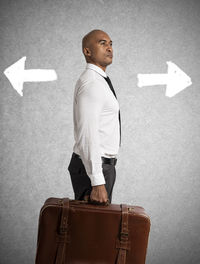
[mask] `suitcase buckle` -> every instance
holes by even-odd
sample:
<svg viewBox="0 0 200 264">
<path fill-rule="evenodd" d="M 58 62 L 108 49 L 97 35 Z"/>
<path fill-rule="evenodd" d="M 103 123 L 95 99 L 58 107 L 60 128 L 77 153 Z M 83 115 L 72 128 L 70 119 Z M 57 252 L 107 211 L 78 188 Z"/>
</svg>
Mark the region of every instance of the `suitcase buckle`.
<svg viewBox="0 0 200 264">
<path fill-rule="evenodd" d="M 120 241 L 123 242 L 127 242 L 129 238 L 128 237 L 128 232 L 121 232 L 120 235 Z"/>
<path fill-rule="evenodd" d="M 128 237 L 128 232 L 122 232 L 120 233 L 121 237 Z"/>
<path fill-rule="evenodd" d="M 68 228 L 66 227 L 60 227 L 59 231 L 61 232 L 59 233 L 66 233 Z"/>
</svg>

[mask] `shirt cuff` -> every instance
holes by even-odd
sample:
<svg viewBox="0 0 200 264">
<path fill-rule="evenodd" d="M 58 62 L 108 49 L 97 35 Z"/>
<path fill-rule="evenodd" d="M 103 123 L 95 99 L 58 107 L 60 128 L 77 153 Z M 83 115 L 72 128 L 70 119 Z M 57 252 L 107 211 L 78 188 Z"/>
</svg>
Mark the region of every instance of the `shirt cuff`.
<svg viewBox="0 0 200 264">
<path fill-rule="evenodd" d="M 103 173 L 99 173 L 97 174 L 93 175 L 95 174 L 88 175 L 90 178 L 92 187 L 93 186 L 101 185 L 105 184 L 105 179 Z"/>
</svg>

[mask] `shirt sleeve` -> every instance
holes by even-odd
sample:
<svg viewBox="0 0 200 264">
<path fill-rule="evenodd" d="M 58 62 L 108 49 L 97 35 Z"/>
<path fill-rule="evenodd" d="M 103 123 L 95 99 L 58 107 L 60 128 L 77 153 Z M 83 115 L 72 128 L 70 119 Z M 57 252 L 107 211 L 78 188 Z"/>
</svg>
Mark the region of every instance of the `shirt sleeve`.
<svg viewBox="0 0 200 264">
<path fill-rule="evenodd" d="M 104 102 L 105 99 L 104 90 L 100 81 L 96 80 L 95 81 L 91 81 L 81 86 L 76 96 L 76 101 L 75 99 L 76 107 L 77 137 L 77 142 L 80 153 L 81 158 L 84 165 L 87 173 L 90 178 L 92 187 L 93 186 L 105 184 L 105 179 L 102 170 L 102 164 L 100 148 L 99 128 L 100 122 L 100 117 Z"/>
</svg>

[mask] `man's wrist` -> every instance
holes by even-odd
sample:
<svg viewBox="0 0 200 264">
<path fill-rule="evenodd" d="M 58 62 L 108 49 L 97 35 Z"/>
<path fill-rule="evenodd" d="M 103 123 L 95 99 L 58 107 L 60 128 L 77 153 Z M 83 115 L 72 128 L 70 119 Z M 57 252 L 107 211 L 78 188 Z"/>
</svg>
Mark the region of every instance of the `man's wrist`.
<svg viewBox="0 0 200 264">
<path fill-rule="evenodd" d="M 88 174 L 88 175 L 91 181 L 91 185 L 93 186 L 97 186 L 102 185 L 106 183 L 105 180 L 105 178 L 103 172 L 101 172 L 97 174 L 90 174 L 92 175 Z"/>
<path fill-rule="evenodd" d="M 96 188 L 100 188 L 106 185 L 104 184 L 100 184 L 102 185 L 96 185 L 91 187 L 95 189 Z"/>
</svg>

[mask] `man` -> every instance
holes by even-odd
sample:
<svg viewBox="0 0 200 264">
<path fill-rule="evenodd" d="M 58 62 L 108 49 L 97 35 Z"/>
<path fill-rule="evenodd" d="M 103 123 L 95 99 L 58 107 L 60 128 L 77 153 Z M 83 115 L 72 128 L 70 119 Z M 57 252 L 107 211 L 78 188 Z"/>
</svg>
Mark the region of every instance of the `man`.
<svg viewBox="0 0 200 264">
<path fill-rule="evenodd" d="M 85 71 L 81 75 L 75 86 L 73 110 L 74 132 L 75 144 L 74 144 L 72 157 L 68 168 L 71 178 L 76 200 L 84 200 L 90 198 L 91 202 L 98 203 L 106 203 L 112 200 L 112 193 L 116 175 L 115 165 L 117 160 L 117 155 L 119 147 L 121 129 L 120 124 L 119 104 L 114 91 L 105 72 L 107 66 L 111 64 L 113 55 L 112 42 L 108 34 L 101 30 L 93 30 L 83 37 L 82 42 L 82 51 L 85 57 L 87 63 Z"/>
</svg>

